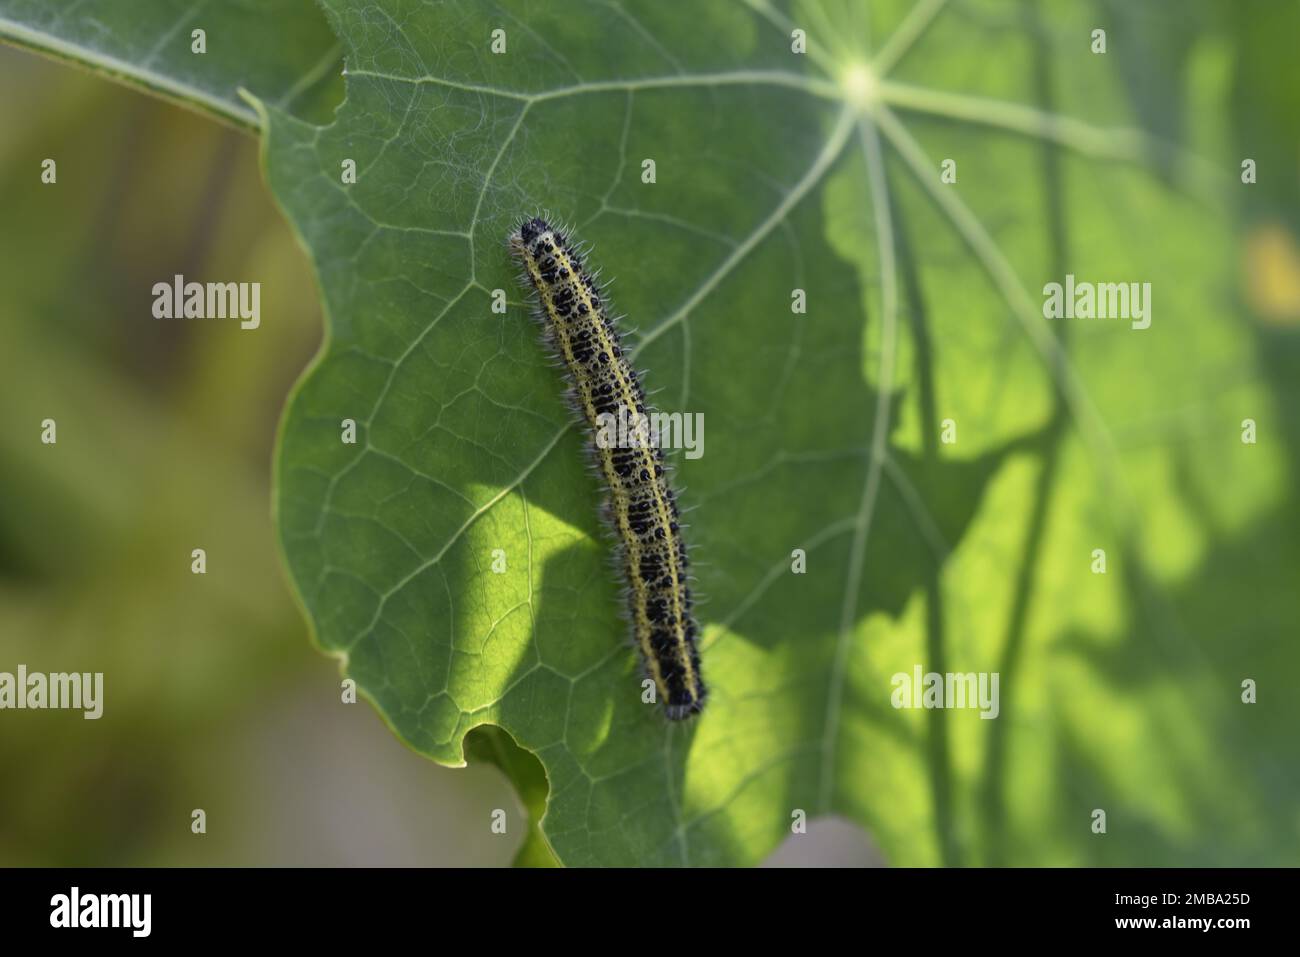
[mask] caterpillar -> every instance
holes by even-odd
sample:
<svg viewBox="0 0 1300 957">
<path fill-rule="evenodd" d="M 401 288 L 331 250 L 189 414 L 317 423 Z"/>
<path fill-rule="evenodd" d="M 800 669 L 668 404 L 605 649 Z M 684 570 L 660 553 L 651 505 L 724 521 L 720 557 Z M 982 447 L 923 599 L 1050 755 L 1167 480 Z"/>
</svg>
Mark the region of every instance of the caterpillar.
<svg viewBox="0 0 1300 957">
<path fill-rule="evenodd" d="M 583 265 L 581 255 L 559 229 L 541 218 L 528 218 L 517 226 L 508 241 L 536 295 L 536 314 L 569 379 L 571 402 L 590 430 L 595 467 L 606 486 L 608 498 L 603 512 L 617 544 L 618 557 L 627 581 L 627 603 L 633 638 L 669 719 L 685 719 L 701 711 L 708 694 L 701 675 L 686 548 L 681 536 L 679 511 L 658 444 L 640 438 L 618 447 L 601 439 L 602 422 L 620 414 L 642 423 L 648 415 L 645 393 L 636 370 L 631 365 L 601 287 Z"/>
</svg>

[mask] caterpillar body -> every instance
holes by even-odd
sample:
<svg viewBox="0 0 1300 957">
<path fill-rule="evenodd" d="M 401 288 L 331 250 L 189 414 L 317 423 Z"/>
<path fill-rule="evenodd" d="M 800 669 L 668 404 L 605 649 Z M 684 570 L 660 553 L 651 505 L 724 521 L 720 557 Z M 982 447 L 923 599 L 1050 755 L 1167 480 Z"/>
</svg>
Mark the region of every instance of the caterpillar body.
<svg viewBox="0 0 1300 957">
<path fill-rule="evenodd" d="M 596 468 L 608 490 L 606 516 L 618 545 L 620 563 L 626 577 L 628 610 L 633 637 L 669 719 L 688 718 L 702 709 L 707 693 L 701 674 L 697 644 L 698 627 L 693 617 L 686 548 L 680 534 L 678 506 L 657 444 L 647 441 L 628 442 L 629 447 L 610 447 L 599 439 L 602 417 L 636 414 L 642 422 L 649 413 L 639 376 L 630 363 L 601 288 L 584 266 L 580 255 L 560 230 L 539 217 L 523 221 L 510 236 L 509 244 L 536 293 L 536 311 L 570 381 L 573 403 L 589 429 Z"/>
</svg>

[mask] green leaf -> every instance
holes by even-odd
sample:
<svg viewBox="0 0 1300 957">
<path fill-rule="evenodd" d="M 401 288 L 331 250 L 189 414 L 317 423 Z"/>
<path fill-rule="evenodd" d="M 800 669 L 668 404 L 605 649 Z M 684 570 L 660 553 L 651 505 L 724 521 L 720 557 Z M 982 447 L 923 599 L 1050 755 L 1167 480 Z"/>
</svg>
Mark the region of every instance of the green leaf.
<svg viewBox="0 0 1300 957">
<path fill-rule="evenodd" d="M 317 6 L 310 0 L 121 0 L 0 0 L 0 38 L 99 72 L 242 127 L 254 127 L 258 121 L 256 112 L 237 95 L 242 86 L 267 102 L 314 122 L 327 122 L 340 95 L 340 47 Z M 192 30 L 204 30 L 205 53 L 193 52 Z"/>
<path fill-rule="evenodd" d="M 1132 102 L 1144 65 L 1090 53 L 1091 3 L 1009 6 L 1000 0 L 771 6 L 764 2 L 566 4 L 327 0 L 326 9 L 347 50 L 348 98 L 327 127 L 263 103 L 268 182 L 313 258 L 329 318 L 328 342 L 287 407 L 277 462 L 277 516 L 286 558 L 321 647 L 335 654 L 400 737 L 438 762 L 462 765 L 469 731 L 491 725 L 538 758 L 550 788 L 540 833 L 562 864 L 755 864 L 789 834 L 796 815 L 842 814 L 869 828 L 891 862 L 1056 864 L 1286 861 L 1298 848 L 1290 800 L 1300 763 L 1279 688 L 1255 707 L 1239 703 L 1240 683 L 1300 665 L 1294 645 L 1268 640 L 1296 621 L 1294 511 L 1285 498 L 1295 463 L 1282 439 L 1243 445 L 1240 420 L 1276 421 L 1277 404 L 1234 289 L 1233 227 L 1222 195 L 1238 160 L 1216 121 L 1231 41 L 1206 30 L 1178 85 L 1187 147 L 1137 129 L 1151 104 Z M 673 726 L 640 700 L 640 666 L 624 635 L 596 509 L 600 496 L 503 243 L 512 225 L 545 208 L 593 246 L 660 409 L 704 414 L 704 456 L 675 458 L 703 593 L 703 664 L 713 697 L 698 720 Z M 1043 319 L 1039 289 L 1070 272 L 1084 281 L 1152 283 L 1153 322 Z M 893 678 L 922 671 L 1000 673 L 1000 714 L 891 708 Z M 1243 623 L 1239 605 L 1258 589 L 1271 596 Z M 940 183 L 943 158 L 957 159 L 958 183 Z M 791 52 L 793 28 L 808 31 L 808 54 Z M 791 313 L 792 290 L 807 290 L 807 315 Z M 1108 835 L 1091 833 L 1096 808 L 1108 812 Z M 510 296 L 505 316 L 491 311 L 493 289 Z M 793 550 L 806 551 L 807 574 L 792 574 Z M 495 29 L 506 31 L 506 53 L 489 51 Z M 340 440 L 347 419 L 357 422 L 357 444 Z"/>
</svg>

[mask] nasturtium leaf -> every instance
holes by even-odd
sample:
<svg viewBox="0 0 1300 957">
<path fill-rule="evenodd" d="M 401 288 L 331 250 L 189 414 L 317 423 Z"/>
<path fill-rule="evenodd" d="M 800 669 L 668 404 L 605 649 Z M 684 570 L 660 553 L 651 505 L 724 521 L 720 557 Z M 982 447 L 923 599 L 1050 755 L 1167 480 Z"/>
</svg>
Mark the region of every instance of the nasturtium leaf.
<svg viewBox="0 0 1300 957">
<path fill-rule="evenodd" d="M 1297 838 L 1270 777 L 1296 748 L 1237 701 L 1240 678 L 1291 658 L 1264 639 L 1235 643 L 1230 614 L 1198 600 L 1204 575 L 1229 596 L 1244 586 L 1218 578 L 1217 549 L 1245 547 L 1282 502 L 1286 467 L 1277 449 L 1241 444 L 1236 421 L 1275 413 L 1235 306 L 1223 177 L 1188 148 L 1136 127 L 1151 105 L 1128 97 L 1136 71 L 1089 52 L 1089 5 L 1056 5 L 1050 35 L 1028 4 L 1009 22 L 1000 3 L 830 5 L 584 3 L 329 3 L 325 7 L 346 48 L 348 97 L 329 126 L 314 126 L 265 104 L 268 181 L 315 261 L 329 317 L 329 341 L 291 401 L 282 427 L 277 506 L 285 554 L 322 647 L 336 653 L 398 734 L 437 762 L 461 764 L 469 730 L 494 725 L 539 759 L 550 786 L 541 833 L 563 864 L 754 864 L 787 835 L 796 813 L 845 815 L 869 827 L 890 861 L 913 864 L 1273 860 Z M 596 509 L 600 496 L 502 242 L 513 224 L 546 209 L 592 244 L 661 409 L 704 414 L 704 455 L 674 454 L 699 570 L 704 664 L 714 697 L 697 721 L 672 726 L 642 700 L 637 657 L 626 641 Z M 1092 282 L 1151 282 L 1152 322 L 1044 319 L 1039 289 L 1069 272 Z M 923 671 L 1000 672 L 999 713 L 892 708 L 893 675 Z M 1093 809 L 1108 809 L 1112 838 L 1091 833 Z M 957 183 L 940 181 L 941 159 L 956 157 Z M 791 51 L 796 26 L 811 36 L 808 54 Z M 1174 78 L 1182 103 L 1207 94 Z M 339 440 L 347 418 L 360 426 L 356 445 Z M 504 316 L 490 309 L 497 288 L 510 299 Z M 1106 574 L 1093 573 L 1096 548 L 1110 555 Z M 1211 754 L 1234 773 L 1206 771 Z"/>
</svg>

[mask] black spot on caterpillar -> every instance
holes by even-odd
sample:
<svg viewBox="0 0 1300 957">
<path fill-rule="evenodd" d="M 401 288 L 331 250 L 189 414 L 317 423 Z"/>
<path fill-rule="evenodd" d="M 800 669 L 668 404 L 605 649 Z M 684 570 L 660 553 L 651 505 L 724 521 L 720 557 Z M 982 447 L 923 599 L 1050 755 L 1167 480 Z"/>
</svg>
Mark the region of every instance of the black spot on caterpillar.
<svg viewBox="0 0 1300 957">
<path fill-rule="evenodd" d="M 512 251 L 522 262 L 526 276 L 537 293 L 536 312 L 569 377 L 574 405 L 589 427 L 597 469 L 608 489 L 606 516 L 616 541 L 627 582 L 627 598 L 633 636 L 669 718 L 684 719 L 702 710 L 707 694 L 700 672 L 697 642 L 698 627 L 693 617 L 686 548 L 680 536 L 679 512 L 659 447 L 647 442 L 630 443 L 633 447 L 609 448 L 597 440 L 602 416 L 617 416 L 621 405 L 628 416 L 649 414 L 639 376 L 631 365 L 609 311 L 604 292 L 584 266 L 580 256 L 559 229 L 538 217 L 522 222 L 509 238 Z"/>
</svg>

